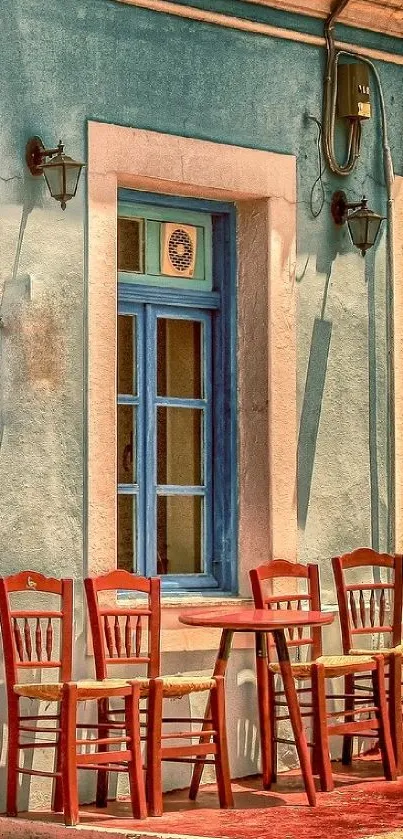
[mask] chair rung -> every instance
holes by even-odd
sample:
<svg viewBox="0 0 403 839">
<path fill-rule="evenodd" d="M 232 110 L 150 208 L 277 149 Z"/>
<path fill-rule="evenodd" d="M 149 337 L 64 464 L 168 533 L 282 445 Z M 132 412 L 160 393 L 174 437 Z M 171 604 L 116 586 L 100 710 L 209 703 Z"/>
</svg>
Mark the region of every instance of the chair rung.
<svg viewBox="0 0 403 839">
<path fill-rule="evenodd" d="M 55 748 L 59 742 L 56 740 L 54 741 L 48 741 L 50 742 L 44 741 L 37 742 L 23 743 L 19 742 L 18 747 L 20 749 L 26 749 L 26 750 L 30 749 L 51 748 Z"/>
<path fill-rule="evenodd" d="M 88 754 L 76 754 L 77 762 L 77 767 L 79 768 L 83 765 L 87 765 L 92 763 L 98 767 L 98 764 L 115 763 L 128 762 L 131 757 L 132 752 L 123 750 L 119 752 L 103 752 Z M 112 761 L 112 755 L 116 754 L 116 761 Z"/>
<path fill-rule="evenodd" d="M 44 720 L 60 720 L 60 714 L 56 715 L 48 715 L 45 714 L 41 715 L 21 715 L 17 718 L 19 722 L 23 721 Z"/>
<path fill-rule="evenodd" d="M 125 736 L 126 737 L 122 737 L 91 739 L 76 739 L 76 745 L 84 745 L 88 746 L 103 745 L 115 745 L 121 743 L 125 743 L 129 742 L 130 738 Z"/>
<path fill-rule="evenodd" d="M 38 770 L 28 769 L 18 767 L 16 771 L 20 774 L 31 775 L 41 777 L 52 777 L 54 778 L 61 777 L 61 772 L 54 772 Z"/>
<path fill-rule="evenodd" d="M 290 719 L 289 715 L 282 715 L 284 716 L 280 716 L 276 717 L 276 720 L 279 721 L 283 721 L 288 720 Z M 312 710 L 310 713 L 306 712 L 302 712 L 300 716 L 303 718 L 306 717 L 311 717 L 313 714 Z"/>
<path fill-rule="evenodd" d="M 77 768 L 79 770 L 86 770 L 112 772 L 127 772 L 127 763 L 121 764 L 117 763 L 109 764 L 98 764 L 78 765 Z"/>
<path fill-rule="evenodd" d="M 341 723 L 334 726 L 328 726 L 328 731 L 330 736 L 333 736 L 337 734 L 361 734 L 363 737 L 363 733 L 367 730 L 375 730 L 379 731 L 379 725 L 378 721 L 374 719 L 375 720 L 366 720 Z"/>
<path fill-rule="evenodd" d="M 192 758 L 191 757 L 187 758 L 173 757 L 162 757 L 162 760 L 169 762 L 183 763 L 194 764 L 201 763 L 204 765 L 206 764 L 211 765 L 215 765 L 215 760 L 207 758 L 200 759 L 196 757 Z"/>
<path fill-rule="evenodd" d="M 377 707 L 368 707 L 358 708 L 346 710 L 343 710 L 327 713 L 327 717 L 331 718 L 336 717 L 340 717 L 353 716 L 357 714 L 370 713 L 374 713 L 379 710 Z"/>
<path fill-rule="evenodd" d="M 162 759 L 167 759 L 173 757 L 180 757 L 181 754 L 185 757 L 189 757 L 198 755 L 200 756 L 210 754 L 215 754 L 217 750 L 217 745 L 212 743 L 208 744 L 207 743 L 199 744 L 201 743 L 190 745 L 177 747 L 173 746 L 170 747 L 164 746 L 162 750 Z"/>
<path fill-rule="evenodd" d="M 179 732 L 171 732 L 166 734 L 162 734 L 161 737 L 162 740 L 171 739 L 191 739 L 210 738 L 216 735 L 216 731 L 212 729 L 208 729 L 208 730 L 196 732 L 195 731 Z"/>
<path fill-rule="evenodd" d="M 44 727 L 28 726 L 19 726 L 19 731 L 22 732 L 46 733 L 61 733 L 61 727 L 55 728 Z"/>
</svg>

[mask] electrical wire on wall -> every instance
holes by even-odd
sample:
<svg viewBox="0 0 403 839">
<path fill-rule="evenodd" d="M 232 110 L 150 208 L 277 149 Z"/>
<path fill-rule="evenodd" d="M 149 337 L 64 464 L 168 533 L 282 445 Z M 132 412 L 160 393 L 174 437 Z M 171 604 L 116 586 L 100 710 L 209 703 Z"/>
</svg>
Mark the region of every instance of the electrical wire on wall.
<svg viewBox="0 0 403 839">
<path fill-rule="evenodd" d="M 337 85 L 337 68 L 339 57 L 344 56 L 365 64 L 369 67 L 376 84 L 381 115 L 383 164 L 387 201 L 386 264 L 386 305 L 387 379 L 387 491 L 389 508 L 387 546 L 388 551 L 394 550 L 395 536 L 395 498 L 394 427 L 393 423 L 394 411 L 394 356 L 393 351 L 394 329 L 394 307 L 393 292 L 394 270 L 393 231 L 393 199 L 392 192 L 394 177 L 392 158 L 388 138 L 386 111 L 381 81 L 378 71 L 371 60 L 350 50 L 336 49 L 333 32 L 335 22 L 350 0 L 340 0 L 333 12 L 329 17 L 325 26 L 325 34 L 327 49 L 327 63 L 323 101 L 323 147 L 326 161 L 331 171 L 338 175 L 345 176 L 352 172 L 359 158 L 361 142 L 361 124 L 359 118 L 350 122 L 347 156 L 345 163 L 340 165 L 336 159 L 334 149 Z"/>
<path fill-rule="evenodd" d="M 325 200 L 325 191 L 323 181 L 323 166 L 321 150 L 322 140 L 322 126 L 317 118 L 307 113 L 306 118 L 314 122 L 317 128 L 317 144 L 318 166 L 318 175 L 312 186 L 310 194 L 310 211 L 314 219 L 317 218 L 322 211 Z M 319 192 L 317 200 L 315 202 L 315 192 L 318 184 L 319 184 Z"/>
</svg>

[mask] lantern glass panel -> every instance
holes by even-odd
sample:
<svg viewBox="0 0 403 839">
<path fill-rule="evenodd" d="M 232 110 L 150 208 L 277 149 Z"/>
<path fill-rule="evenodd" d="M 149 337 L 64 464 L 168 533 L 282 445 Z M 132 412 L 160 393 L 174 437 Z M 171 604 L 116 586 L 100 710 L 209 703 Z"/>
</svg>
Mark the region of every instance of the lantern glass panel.
<svg viewBox="0 0 403 839">
<path fill-rule="evenodd" d="M 70 196 L 74 196 L 76 192 L 77 187 L 81 169 L 81 165 L 74 163 L 65 163 L 66 169 L 66 195 Z"/>
<path fill-rule="evenodd" d="M 366 241 L 367 227 L 367 217 L 360 215 L 354 215 L 348 219 L 348 225 L 351 237 L 353 243 L 356 247 L 361 248 Z"/>
<path fill-rule="evenodd" d="M 63 186 L 63 163 L 53 164 L 44 166 L 43 171 L 48 187 L 52 197 L 56 198 L 62 195 L 64 191 Z"/>
<path fill-rule="evenodd" d="M 378 217 L 371 218 L 371 216 L 368 220 L 367 240 L 371 246 L 375 243 L 380 227 L 382 219 Z"/>
</svg>

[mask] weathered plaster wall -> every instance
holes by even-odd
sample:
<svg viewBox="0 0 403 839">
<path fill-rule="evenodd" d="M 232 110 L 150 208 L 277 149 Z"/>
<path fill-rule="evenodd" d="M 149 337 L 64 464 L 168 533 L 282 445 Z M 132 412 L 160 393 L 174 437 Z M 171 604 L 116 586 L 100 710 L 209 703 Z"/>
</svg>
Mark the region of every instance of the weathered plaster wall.
<svg viewBox="0 0 403 839">
<path fill-rule="evenodd" d="M 166 16 L 104 0 L 48 0 L 3 0 L 0 76 L 0 200 L 1 282 L 3 289 L 1 347 L 1 399 L 4 430 L 0 452 L 1 507 L 0 512 L 1 572 L 7 574 L 28 566 L 49 573 L 68 573 L 80 581 L 85 570 L 85 538 L 83 399 L 85 352 L 85 177 L 77 197 L 64 214 L 48 196 L 42 179 L 34 183 L 24 168 L 24 143 L 35 133 L 52 146 L 61 136 L 70 154 L 86 160 L 86 132 L 89 119 L 296 155 L 298 164 L 298 401 L 306 443 L 300 458 L 300 492 L 305 493 L 309 471 L 313 471 L 307 514 L 300 523 L 300 558 L 321 563 L 325 600 L 334 601 L 328 563 L 331 554 L 371 541 L 379 529 L 379 545 L 384 548 L 386 532 L 384 238 L 368 266 L 351 248 L 346 230 L 334 231 L 327 208 L 333 189 L 343 187 L 352 199 L 365 192 L 375 209 L 385 210 L 379 138 L 379 112 L 364 128 L 363 153 L 355 174 L 344 184 L 324 173 L 325 207 L 317 220 L 309 212 L 309 193 L 317 175 L 316 127 L 305 115 L 320 117 L 324 54 L 313 47 L 254 36 Z M 395 169 L 402 173 L 401 118 L 401 69 L 381 64 Z M 250 684 L 251 658 L 241 651 L 234 656 L 231 671 L 231 717 L 253 727 L 249 697 L 238 683 Z M 256 748 L 243 749 L 241 735 L 231 728 L 232 765 L 235 772 L 254 771 L 257 758 Z M 76 619 L 78 675 L 85 670 L 81 592 L 78 586 Z M 316 444 L 310 423 L 319 403 L 322 407 Z M 190 663 L 172 655 L 163 665 L 176 670 Z M 369 404 L 375 425 L 369 462 Z M 309 353 L 313 359 L 307 381 Z M 26 292 L 30 276 L 31 299 Z"/>
</svg>

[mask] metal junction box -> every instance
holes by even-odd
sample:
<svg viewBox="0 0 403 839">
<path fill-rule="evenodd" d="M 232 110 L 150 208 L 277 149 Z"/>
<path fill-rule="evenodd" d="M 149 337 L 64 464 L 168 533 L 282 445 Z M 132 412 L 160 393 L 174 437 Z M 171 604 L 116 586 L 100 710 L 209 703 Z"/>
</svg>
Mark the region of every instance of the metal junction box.
<svg viewBox="0 0 403 839">
<path fill-rule="evenodd" d="M 367 119 L 371 117 L 370 91 L 369 80 L 369 70 L 367 66 L 361 63 L 338 64 L 337 75 L 337 112 L 339 117 L 356 120 L 357 119 Z"/>
</svg>

